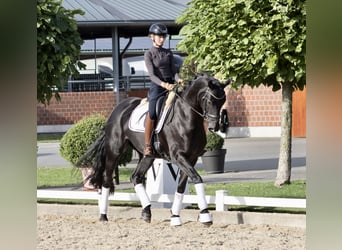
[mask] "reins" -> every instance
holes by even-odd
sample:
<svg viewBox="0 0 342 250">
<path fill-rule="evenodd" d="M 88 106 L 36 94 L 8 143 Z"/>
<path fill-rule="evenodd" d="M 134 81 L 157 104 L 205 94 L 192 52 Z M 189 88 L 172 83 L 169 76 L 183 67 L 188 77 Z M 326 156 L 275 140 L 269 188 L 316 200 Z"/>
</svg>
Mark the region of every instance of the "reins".
<svg viewBox="0 0 342 250">
<path fill-rule="evenodd" d="M 205 116 L 203 112 L 203 114 L 201 113 L 191 106 L 192 105 L 188 103 L 182 96 L 177 93 L 179 92 L 175 92 L 175 95 L 178 97 L 187 104 L 188 104 L 188 105 L 191 109 L 193 111 L 203 118 L 205 119 Z"/>
<path fill-rule="evenodd" d="M 176 96 L 178 97 L 187 104 L 191 109 L 193 111 L 204 119 L 206 120 L 209 119 L 217 119 L 218 117 L 218 116 L 207 113 L 207 112 L 205 109 L 203 113 L 200 112 L 195 108 L 186 100 L 177 92 L 177 89 L 179 85 L 180 84 L 176 83 L 176 90 L 174 91 Z M 208 100 L 207 96 L 209 95 L 213 97 L 214 99 L 219 100 L 226 98 L 224 97 L 226 96 L 218 97 L 214 95 L 214 94 L 209 91 L 209 87 L 206 87 L 205 92 L 206 92 L 204 96 L 202 97 L 202 101 L 203 99 L 206 101 Z"/>
</svg>

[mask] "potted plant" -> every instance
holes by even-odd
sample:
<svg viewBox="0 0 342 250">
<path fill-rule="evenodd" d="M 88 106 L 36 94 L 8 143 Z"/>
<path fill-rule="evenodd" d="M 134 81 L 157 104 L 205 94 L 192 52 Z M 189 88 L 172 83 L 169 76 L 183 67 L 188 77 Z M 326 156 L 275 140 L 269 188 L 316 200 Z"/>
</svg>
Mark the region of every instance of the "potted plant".
<svg viewBox="0 0 342 250">
<path fill-rule="evenodd" d="M 202 156 L 202 162 L 204 166 L 204 169 L 207 174 L 222 173 L 224 172 L 225 158 L 226 150 L 227 149 L 223 148 L 224 143 L 224 139 L 218 134 L 213 132 L 208 131 L 206 135 L 207 142 L 205 148 L 205 152 Z"/>
<path fill-rule="evenodd" d="M 103 115 L 96 114 L 85 117 L 73 125 L 63 136 L 61 140 L 60 147 L 60 155 L 70 162 L 71 162 L 74 167 L 76 164 L 80 158 L 85 153 L 88 148 L 97 138 L 100 134 L 106 123 L 106 119 Z M 92 163 L 93 159 L 87 159 L 87 161 L 81 166 L 81 170 L 83 179 L 83 190 L 91 190 L 95 188 L 89 183 L 88 177 L 92 172 Z M 125 165 L 131 161 L 132 157 L 132 150 L 131 148 L 122 155 L 119 161 L 119 165 Z"/>
</svg>

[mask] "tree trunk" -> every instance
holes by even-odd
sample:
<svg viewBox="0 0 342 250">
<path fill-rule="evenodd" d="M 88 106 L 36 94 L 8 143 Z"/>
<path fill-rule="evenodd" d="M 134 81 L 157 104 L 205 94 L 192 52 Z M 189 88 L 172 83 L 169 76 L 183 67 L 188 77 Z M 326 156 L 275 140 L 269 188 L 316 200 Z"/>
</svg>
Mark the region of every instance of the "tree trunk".
<svg viewBox="0 0 342 250">
<path fill-rule="evenodd" d="M 282 108 L 281 127 L 280 150 L 278 166 L 277 174 L 276 179 L 274 185 L 278 187 L 285 184 L 290 184 L 291 170 L 291 159 L 292 137 L 292 85 L 289 83 L 282 83 Z"/>
</svg>

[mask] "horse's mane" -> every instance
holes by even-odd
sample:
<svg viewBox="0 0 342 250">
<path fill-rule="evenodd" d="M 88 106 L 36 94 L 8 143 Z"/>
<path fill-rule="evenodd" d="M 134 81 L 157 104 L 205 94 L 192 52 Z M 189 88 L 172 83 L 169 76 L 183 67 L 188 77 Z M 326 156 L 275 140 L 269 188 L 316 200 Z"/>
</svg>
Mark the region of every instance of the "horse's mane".
<svg viewBox="0 0 342 250">
<path fill-rule="evenodd" d="M 193 79 L 188 80 L 186 83 L 179 87 L 178 88 L 178 93 L 180 93 L 184 94 L 185 91 L 186 93 L 189 89 L 194 83 L 198 78 L 203 77 L 209 77 L 209 75 L 205 73 L 200 73 L 196 74 L 193 78 Z"/>
<path fill-rule="evenodd" d="M 180 93 L 185 94 L 194 83 L 200 78 L 204 78 L 211 79 L 213 83 L 214 83 L 218 86 L 222 85 L 221 84 L 214 76 L 210 75 L 207 73 L 197 73 L 193 78 L 188 81 L 180 88 L 179 87 L 178 93 Z"/>
</svg>

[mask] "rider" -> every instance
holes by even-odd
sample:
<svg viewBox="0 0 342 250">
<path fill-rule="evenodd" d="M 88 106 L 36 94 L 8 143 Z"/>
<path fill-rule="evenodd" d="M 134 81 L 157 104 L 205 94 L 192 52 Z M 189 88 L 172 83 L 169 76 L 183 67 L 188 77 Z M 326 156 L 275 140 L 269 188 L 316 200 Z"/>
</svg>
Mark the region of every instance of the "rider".
<svg viewBox="0 0 342 250">
<path fill-rule="evenodd" d="M 156 101 L 161 96 L 166 95 L 167 91 L 173 90 L 174 84 L 173 86 L 174 81 L 181 83 L 184 81 L 178 75 L 175 65 L 172 51 L 163 47 L 164 42 L 168 33 L 167 27 L 163 24 L 159 23 L 155 23 L 150 26 L 149 31 L 149 36 L 153 42 L 153 46 L 149 50 L 145 52 L 144 57 L 145 64 L 149 74 L 151 81 L 150 89 L 148 94 L 149 106 L 145 124 L 145 146 L 144 155 L 149 157 L 152 153 L 151 140 L 151 136 L 155 121 L 157 119 L 156 114 Z"/>
</svg>

